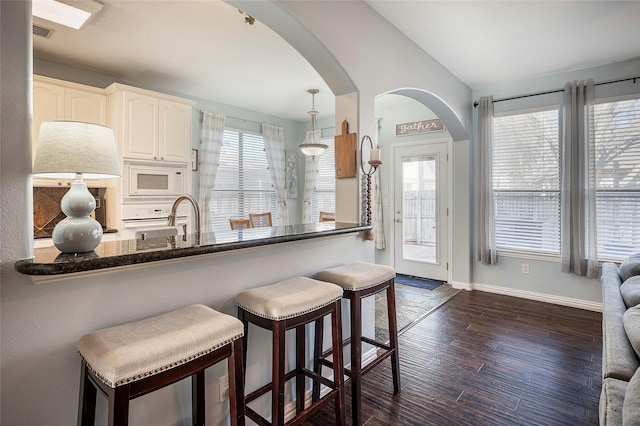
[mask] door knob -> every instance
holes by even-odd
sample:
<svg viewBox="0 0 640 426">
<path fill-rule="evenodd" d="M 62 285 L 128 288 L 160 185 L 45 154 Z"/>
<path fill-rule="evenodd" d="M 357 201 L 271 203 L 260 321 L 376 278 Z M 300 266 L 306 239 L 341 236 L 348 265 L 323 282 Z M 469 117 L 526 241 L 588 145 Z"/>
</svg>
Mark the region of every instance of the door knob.
<svg viewBox="0 0 640 426">
<path fill-rule="evenodd" d="M 393 220 L 397 223 L 402 223 L 402 220 L 397 218 Z"/>
</svg>

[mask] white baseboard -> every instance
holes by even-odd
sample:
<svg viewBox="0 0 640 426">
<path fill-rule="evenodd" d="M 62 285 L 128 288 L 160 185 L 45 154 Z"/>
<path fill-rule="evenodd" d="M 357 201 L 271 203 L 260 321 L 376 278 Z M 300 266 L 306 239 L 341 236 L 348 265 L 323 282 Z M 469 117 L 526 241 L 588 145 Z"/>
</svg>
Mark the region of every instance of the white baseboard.
<svg viewBox="0 0 640 426">
<path fill-rule="evenodd" d="M 479 283 L 471 283 L 453 282 L 451 287 L 458 289 L 463 289 L 469 291 L 475 290 L 504 295 L 545 302 L 564 306 L 571 307 L 593 311 L 602 312 L 602 303 L 587 301 L 581 299 L 577 299 L 547 294 L 498 286 Z"/>
</svg>

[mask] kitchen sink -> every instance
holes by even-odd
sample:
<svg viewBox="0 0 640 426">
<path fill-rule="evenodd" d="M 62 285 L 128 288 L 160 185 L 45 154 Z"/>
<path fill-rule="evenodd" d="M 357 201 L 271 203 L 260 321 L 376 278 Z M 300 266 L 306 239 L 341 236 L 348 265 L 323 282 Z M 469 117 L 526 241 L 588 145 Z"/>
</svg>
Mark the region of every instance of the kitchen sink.
<svg viewBox="0 0 640 426">
<path fill-rule="evenodd" d="M 135 239 L 146 240 L 152 238 L 163 237 L 178 236 L 178 227 L 172 226 L 159 226 L 157 227 L 151 227 L 140 230 L 135 233 Z"/>
</svg>

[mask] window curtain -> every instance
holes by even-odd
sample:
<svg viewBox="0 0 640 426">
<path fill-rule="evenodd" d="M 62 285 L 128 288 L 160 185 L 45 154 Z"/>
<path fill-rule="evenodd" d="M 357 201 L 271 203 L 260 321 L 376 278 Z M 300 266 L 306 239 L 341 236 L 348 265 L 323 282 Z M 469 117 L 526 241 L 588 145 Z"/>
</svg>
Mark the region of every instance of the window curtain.
<svg viewBox="0 0 640 426">
<path fill-rule="evenodd" d="M 373 224 L 374 240 L 376 249 L 385 249 L 386 245 L 385 240 L 382 199 L 381 182 L 381 173 L 378 169 L 374 176 L 374 186 L 373 205 L 374 213 Z M 380 119 L 377 120 L 376 136 L 376 140 L 380 141 Z M 379 148 L 379 143 L 377 147 Z"/>
<path fill-rule="evenodd" d="M 585 82 L 574 82 L 565 84 L 564 95 L 561 168 L 561 253 L 562 271 L 594 278 L 598 275 L 596 216 L 596 186 L 595 173 L 596 167 L 594 117 L 594 84 L 592 79 Z"/>
<path fill-rule="evenodd" d="M 497 258 L 495 228 L 495 199 L 492 176 L 493 172 L 492 156 L 493 144 L 493 122 L 494 110 L 492 97 L 483 97 L 479 100 L 478 109 L 478 171 L 476 185 L 477 202 L 476 209 L 476 238 L 478 261 L 483 264 L 497 264 Z"/>
<path fill-rule="evenodd" d="M 211 208 L 210 203 L 218 169 L 224 131 L 225 116 L 214 112 L 202 111 L 202 122 L 200 142 L 199 161 L 200 174 L 199 179 L 199 203 L 203 214 L 202 223 L 202 232 L 211 232 L 212 226 Z"/>
<path fill-rule="evenodd" d="M 385 249 L 386 246 L 384 229 L 382 200 L 381 189 L 381 182 L 380 171 L 378 170 L 374 177 L 375 181 L 374 202 L 375 211 L 373 221 L 373 227 L 375 246 L 376 249 Z"/>
<path fill-rule="evenodd" d="M 289 224 L 287 203 L 286 200 L 286 164 L 284 134 L 284 128 L 266 123 L 262 123 L 262 128 L 265 150 L 272 183 L 276 192 L 278 206 L 279 226 L 285 226 Z"/>
<path fill-rule="evenodd" d="M 305 172 L 303 196 L 302 217 L 302 223 L 312 223 L 311 216 L 312 204 L 312 197 L 315 186 L 317 171 L 317 164 L 313 158 L 305 155 Z"/>
</svg>

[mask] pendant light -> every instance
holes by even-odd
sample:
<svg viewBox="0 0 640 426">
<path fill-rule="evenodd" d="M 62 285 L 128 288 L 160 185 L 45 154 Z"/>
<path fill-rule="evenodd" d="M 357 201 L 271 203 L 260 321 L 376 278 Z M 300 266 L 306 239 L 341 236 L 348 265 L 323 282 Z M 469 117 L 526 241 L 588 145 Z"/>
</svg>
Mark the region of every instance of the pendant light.
<svg viewBox="0 0 640 426">
<path fill-rule="evenodd" d="M 315 109 L 315 95 L 320 91 L 317 89 L 310 89 L 306 91 L 312 95 L 312 110 L 307 112 L 311 117 L 311 129 L 306 132 L 306 136 L 304 142 L 299 147 L 303 154 L 309 156 L 313 159 L 317 156 L 323 154 L 328 147 L 328 145 L 322 143 L 321 138 L 321 130 L 316 129 L 316 117 L 319 113 Z"/>
</svg>

